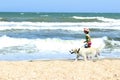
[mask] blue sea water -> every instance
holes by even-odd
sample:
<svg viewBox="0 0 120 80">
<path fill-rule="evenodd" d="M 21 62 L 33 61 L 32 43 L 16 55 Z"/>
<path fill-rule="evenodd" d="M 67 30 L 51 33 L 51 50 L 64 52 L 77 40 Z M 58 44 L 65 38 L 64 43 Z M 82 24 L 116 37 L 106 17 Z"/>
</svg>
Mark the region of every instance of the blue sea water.
<svg viewBox="0 0 120 80">
<path fill-rule="evenodd" d="M 84 45 L 83 41 L 85 40 L 85 36 L 82 29 L 86 27 L 90 29 L 90 34 L 92 38 L 92 47 L 99 48 L 101 49 L 101 58 L 120 58 L 120 13 L 34 13 L 28 12 L 30 13 L 10 12 L 1 12 L 0 15 L 0 60 L 21 60 L 46 59 L 74 59 L 76 55 L 72 55 L 68 52 L 73 48 L 78 48 L 83 46 Z"/>
</svg>

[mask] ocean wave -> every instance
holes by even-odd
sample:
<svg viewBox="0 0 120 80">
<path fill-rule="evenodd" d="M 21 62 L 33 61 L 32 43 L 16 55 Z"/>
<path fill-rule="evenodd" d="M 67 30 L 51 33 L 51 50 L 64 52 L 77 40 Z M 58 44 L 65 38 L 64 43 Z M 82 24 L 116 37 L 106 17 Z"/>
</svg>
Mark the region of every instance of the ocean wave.
<svg viewBox="0 0 120 80">
<path fill-rule="evenodd" d="M 98 21 L 101 22 L 99 21 L 104 22 L 120 22 L 120 19 L 115 19 L 102 17 L 82 17 L 78 16 L 74 16 L 71 18 L 77 19 L 86 20 L 90 20 L 93 22 L 98 22 Z M 93 20 L 94 21 L 92 21 L 92 20 Z M 84 21 L 83 20 L 83 22 L 84 22 Z M 96 21 L 95 21 L 95 20 L 96 20 Z"/>
<path fill-rule="evenodd" d="M 101 22 L 87 22 L 77 23 L 73 23 L 67 22 L 69 23 L 65 22 L 60 23 L 58 22 L 0 22 L 0 30 L 4 30 L 8 29 L 6 30 L 13 29 L 28 29 L 32 30 L 33 29 L 53 29 L 53 30 L 57 29 L 70 30 L 78 31 L 81 30 L 79 31 L 83 30 L 84 27 L 92 28 L 97 29 L 107 29 L 120 30 L 119 26 L 120 28 L 120 23 L 115 23 Z"/>
<path fill-rule="evenodd" d="M 70 55 L 69 50 L 73 49 L 74 48 L 79 48 L 84 47 L 83 39 L 71 40 L 64 40 L 56 38 L 39 39 L 33 39 L 19 38 L 15 38 L 9 37 L 5 35 L 1 37 L 0 38 L 0 53 L 1 51 L 0 56 L 1 57 L 0 60 L 20 60 L 37 59 L 54 59 L 63 58 L 61 59 L 66 58 L 73 58 L 73 55 Z M 109 37 L 103 37 L 99 38 L 93 38 L 92 41 L 92 47 L 97 48 L 99 48 L 101 54 L 101 58 L 103 55 L 103 57 L 114 57 L 118 56 L 119 58 L 119 54 L 115 54 L 115 53 L 119 53 L 120 51 L 119 49 L 120 45 L 120 41 L 112 41 L 107 38 Z M 110 52 L 112 55 L 110 56 Z"/>
<path fill-rule="evenodd" d="M 117 41 L 112 39 L 112 40 L 107 38 L 105 41 L 104 41 L 106 46 L 104 47 L 110 52 L 120 52 L 119 48 L 120 46 L 120 41 Z"/>
<path fill-rule="evenodd" d="M 5 18 L 0 17 L 0 21 L 7 21 L 7 19 Z"/>
<path fill-rule="evenodd" d="M 83 39 L 71 40 L 63 40 L 58 38 L 54 38 L 40 39 L 33 39 L 19 38 L 15 38 L 9 37 L 5 35 L 1 37 L 0 38 L 0 50 L 6 51 L 6 53 L 11 53 L 9 52 L 15 51 L 15 53 L 26 52 L 24 53 L 32 52 L 30 53 L 36 53 L 36 51 L 41 52 L 41 51 L 46 53 L 46 50 L 48 53 L 48 51 L 52 53 L 56 52 L 63 53 L 68 53 L 69 50 L 73 48 L 85 47 L 84 46 L 84 42 L 83 44 L 84 40 Z M 99 48 L 99 49 L 103 49 L 105 46 L 104 39 L 105 41 L 104 37 L 102 38 L 96 38 L 92 39 L 93 43 L 92 41 L 92 47 Z M 33 52 L 32 51 L 31 49 L 33 49 Z M 2 55 L 2 52 L 1 53 Z"/>
<path fill-rule="evenodd" d="M 23 12 L 25 13 L 21 12 L 15 12 L 13 13 L 9 12 L 11 13 L 7 12 L 1 12 L 0 14 L 1 16 L 0 17 L 3 19 L 0 19 L 0 21 L 13 22 L 26 22 L 24 21 L 29 22 L 120 22 L 120 16 L 119 12 L 118 14 L 116 13 L 112 14 L 114 13 L 32 13 L 26 12 L 28 13 Z"/>
<path fill-rule="evenodd" d="M 0 20 L 4 19 L 0 17 Z"/>
</svg>

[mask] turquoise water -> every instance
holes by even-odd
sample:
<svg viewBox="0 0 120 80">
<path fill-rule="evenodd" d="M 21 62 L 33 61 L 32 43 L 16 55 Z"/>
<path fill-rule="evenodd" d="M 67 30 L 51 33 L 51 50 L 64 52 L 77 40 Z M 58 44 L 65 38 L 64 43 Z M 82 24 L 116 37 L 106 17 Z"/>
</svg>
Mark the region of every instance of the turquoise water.
<svg viewBox="0 0 120 80">
<path fill-rule="evenodd" d="M 74 59 L 76 55 L 70 55 L 69 50 L 73 48 L 78 48 L 84 45 L 83 41 L 85 40 L 85 36 L 83 32 L 83 28 L 87 27 L 90 28 L 90 34 L 92 38 L 92 47 L 99 48 L 101 48 L 101 56 L 99 57 L 103 57 L 120 58 L 120 49 L 119 51 L 120 43 L 120 13 L 16 13 L 11 13 L 8 12 L 4 13 L 0 13 L 0 60 L 21 60 L 42 59 Z"/>
<path fill-rule="evenodd" d="M 13 12 L 0 12 L 0 19 L 1 21 L 5 21 L 12 22 L 10 21 L 17 22 L 25 22 L 23 21 L 32 22 L 103 22 L 103 20 L 98 19 L 100 18 L 105 18 L 116 19 L 120 19 L 120 13 L 33 13 L 27 12 L 29 13 L 25 12 L 27 13 Z"/>
</svg>

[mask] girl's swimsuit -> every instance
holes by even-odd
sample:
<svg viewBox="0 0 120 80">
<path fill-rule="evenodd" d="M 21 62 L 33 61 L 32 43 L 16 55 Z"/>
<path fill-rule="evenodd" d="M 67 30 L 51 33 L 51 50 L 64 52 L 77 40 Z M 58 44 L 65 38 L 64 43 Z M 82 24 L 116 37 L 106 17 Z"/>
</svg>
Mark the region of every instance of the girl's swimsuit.
<svg viewBox="0 0 120 80">
<path fill-rule="evenodd" d="M 86 40 L 87 44 L 85 44 L 85 48 L 91 47 L 91 43 L 92 45 L 91 40 L 91 39 L 89 34 L 86 34 Z"/>
</svg>

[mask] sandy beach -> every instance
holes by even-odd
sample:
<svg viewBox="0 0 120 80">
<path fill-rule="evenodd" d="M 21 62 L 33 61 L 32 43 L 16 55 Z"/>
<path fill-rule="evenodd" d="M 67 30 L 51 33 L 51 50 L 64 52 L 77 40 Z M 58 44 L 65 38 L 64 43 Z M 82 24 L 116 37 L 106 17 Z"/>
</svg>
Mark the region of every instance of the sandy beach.
<svg viewBox="0 0 120 80">
<path fill-rule="evenodd" d="M 120 59 L 101 59 L 103 60 L 93 61 L 84 61 L 80 60 L 76 62 L 73 61 L 75 60 L 44 60 L 26 61 L 0 61 L 0 80 L 120 80 Z"/>
</svg>

